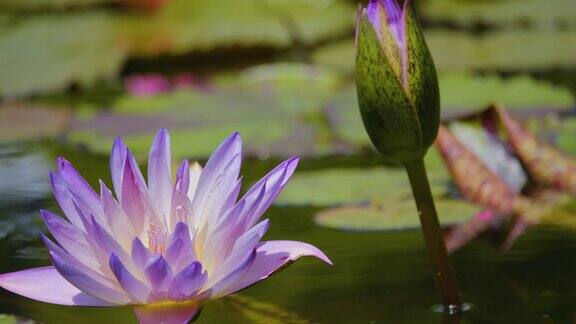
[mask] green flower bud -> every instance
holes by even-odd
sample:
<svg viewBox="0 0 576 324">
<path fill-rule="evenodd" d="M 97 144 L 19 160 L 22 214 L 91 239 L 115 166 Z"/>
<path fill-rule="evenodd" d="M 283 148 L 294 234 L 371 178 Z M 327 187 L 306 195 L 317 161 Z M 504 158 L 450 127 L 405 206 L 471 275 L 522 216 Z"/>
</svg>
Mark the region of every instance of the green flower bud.
<svg viewBox="0 0 576 324">
<path fill-rule="evenodd" d="M 401 7 L 396 0 L 370 0 L 368 6 L 359 10 L 356 31 L 356 81 L 359 106 L 365 127 L 375 147 L 387 158 L 403 163 L 422 158 L 437 136 L 440 116 L 439 93 L 437 78 L 433 60 L 426 44 L 412 2 L 405 0 Z"/>
</svg>

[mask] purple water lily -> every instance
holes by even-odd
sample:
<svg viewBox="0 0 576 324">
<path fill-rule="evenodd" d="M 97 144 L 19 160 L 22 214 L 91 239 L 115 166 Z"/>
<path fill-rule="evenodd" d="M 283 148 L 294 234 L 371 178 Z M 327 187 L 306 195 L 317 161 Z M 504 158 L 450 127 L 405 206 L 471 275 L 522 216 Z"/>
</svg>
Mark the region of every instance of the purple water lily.
<svg viewBox="0 0 576 324">
<path fill-rule="evenodd" d="M 93 306 L 134 305 L 136 314 L 141 323 L 185 323 L 195 315 L 204 301 L 221 297 L 238 291 L 266 278 L 285 265 L 303 256 L 314 256 L 330 264 L 330 260 L 314 246 L 297 241 L 261 241 L 269 225 L 268 220 L 258 221 L 284 187 L 297 166 L 298 158 L 288 159 L 275 168 L 238 199 L 240 188 L 241 140 L 239 134 L 233 134 L 218 147 L 203 168 L 197 163 L 190 165 L 186 159 L 179 165 L 174 181 L 172 177 L 169 133 L 160 129 L 154 140 L 149 155 L 147 183 L 129 150 L 119 138 L 114 142 L 111 155 L 111 175 L 116 198 L 104 183 L 100 180 L 100 194 L 96 193 L 67 160 L 58 158 L 58 171 L 50 174 L 54 194 L 67 220 L 48 211 L 41 212 L 45 222 L 56 243 L 46 236 L 41 235 L 53 261 L 53 266 L 31 269 L 0 275 L 0 286 L 23 296 L 45 302 L 64 305 Z"/>
</svg>

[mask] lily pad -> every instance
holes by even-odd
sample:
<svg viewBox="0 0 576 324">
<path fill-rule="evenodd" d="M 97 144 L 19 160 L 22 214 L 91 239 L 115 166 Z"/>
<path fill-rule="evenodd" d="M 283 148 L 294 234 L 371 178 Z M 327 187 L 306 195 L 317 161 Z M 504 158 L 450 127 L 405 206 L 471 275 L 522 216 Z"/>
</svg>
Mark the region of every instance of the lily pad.
<svg viewBox="0 0 576 324">
<path fill-rule="evenodd" d="M 408 200 L 399 201 L 392 203 L 384 204 L 380 207 L 340 207 L 332 208 L 321 211 L 315 215 L 314 220 L 318 225 L 330 228 L 349 231 L 382 231 L 415 229 L 420 227 L 420 224 L 416 207 L 413 200 L 407 199 Z M 437 199 L 436 204 L 441 224 L 445 226 L 464 222 L 472 218 L 481 208 L 461 200 L 441 199 Z"/>
<path fill-rule="evenodd" d="M 545 82 L 537 81 L 525 76 L 513 77 L 505 79 L 493 75 L 481 76 L 474 76 L 467 74 L 446 74 L 439 77 L 442 108 L 443 117 L 452 116 L 460 112 L 467 112 L 483 108 L 492 103 L 500 103 L 511 110 L 538 108 L 542 107 L 568 109 L 573 105 L 573 98 L 568 90 L 552 86 Z M 337 136 L 341 139 L 356 145 L 366 145 L 370 143 L 364 128 L 358 109 L 355 89 L 352 85 L 346 90 L 340 92 L 326 107 L 328 119 Z"/>
<path fill-rule="evenodd" d="M 16 324 L 18 323 L 18 319 L 16 316 L 4 314 L 0 314 L 0 324 Z"/>
<path fill-rule="evenodd" d="M 537 70 L 568 67 L 576 66 L 576 56 L 572 55 L 576 50 L 576 31 L 505 31 L 488 33 L 481 38 L 465 32 L 432 29 L 426 31 L 426 39 L 432 53 L 436 67 L 440 72 L 470 70 L 503 70 L 507 71 L 528 70 Z M 316 63 L 352 73 L 354 68 L 354 40 L 347 40 L 322 47 L 313 54 L 313 59 Z"/>
<path fill-rule="evenodd" d="M 175 141 L 175 156 L 180 157 L 206 157 L 221 140 L 233 131 L 240 131 L 245 140 L 247 153 L 265 158 L 271 155 L 283 157 L 291 155 L 321 155 L 329 152 L 330 142 L 320 140 L 318 125 L 311 116 L 319 115 L 323 104 L 339 86 L 340 82 L 336 76 L 320 70 L 297 65 L 280 65 L 252 68 L 235 77 L 221 78 L 207 89 L 182 90 L 147 98 L 128 96 L 120 98 L 110 112 L 104 112 L 78 119 L 74 124 L 69 137 L 72 142 L 86 145 L 95 152 L 108 152 L 114 136 L 122 136 L 138 156 L 145 157 L 152 136 L 159 127 L 169 128 Z"/>
<path fill-rule="evenodd" d="M 558 131 L 557 145 L 563 150 L 571 154 L 576 155 L 576 117 L 571 117 L 563 121 Z"/>
<path fill-rule="evenodd" d="M 507 71 L 528 70 L 537 70 L 557 68 L 570 68 L 576 64 L 576 57 L 570 53 L 576 52 L 576 31 L 572 30 L 566 31 L 508 31 L 488 33 L 482 37 L 478 37 L 462 32 L 451 32 L 439 30 L 431 30 L 425 34 L 437 67 L 441 71 L 480 70 L 503 70 Z"/>
<path fill-rule="evenodd" d="M 439 20 L 453 23 L 462 26 L 467 26 L 478 24 L 496 25 L 501 27 L 522 26 L 526 26 L 544 28 L 553 28 L 557 26 L 568 26 L 572 27 L 576 26 L 576 13 L 573 9 L 574 2 L 570 0 L 551 0 L 547 1 L 533 0 L 478 1 L 446 0 L 431 0 L 420 3 L 423 15 L 432 20 Z"/>
<path fill-rule="evenodd" d="M 45 10 L 49 9 L 54 10 L 84 7 L 110 3 L 114 0 L 0 0 L 0 9 L 14 11 L 24 11 Z"/>
<path fill-rule="evenodd" d="M 36 16 L 23 20 L 15 27 L 1 34 L 0 39 L 0 96 L 11 97 L 17 97 L 30 94 L 50 92 L 64 89 L 74 83 L 85 86 L 93 84 L 99 80 L 115 76 L 124 60 L 126 52 L 122 47 L 117 45 L 110 24 L 110 17 L 104 13 L 86 13 L 62 16 L 55 15 L 49 16 Z"/>
<path fill-rule="evenodd" d="M 168 2 L 156 16 L 134 15 L 120 18 L 116 23 L 121 38 L 129 43 L 133 51 L 145 55 L 154 55 L 162 53 L 178 54 L 194 50 L 206 50 L 219 47 L 227 47 L 239 45 L 244 47 L 255 46 L 286 47 L 294 41 L 314 42 L 345 33 L 353 27 L 353 7 L 344 1 L 282 0 L 260 0 L 208 1 L 173 0 Z"/>
<path fill-rule="evenodd" d="M 70 119 L 70 115 L 69 111 L 62 109 L 43 107 L 15 106 L 5 106 L 0 108 L 0 143 L 5 143 L 17 141 L 22 141 L 36 139 L 53 136 L 62 132 L 67 125 Z"/>
<path fill-rule="evenodd" d="M 284 190 L 277 203 L 281 205 L 307 205 L 320 206 L 353 205 L 364 203 L 387 203 L 394 204 L 400 201 L 413 199 L 406 172 L 401 168 L 390 168 L 378 167 L 370 169 L 331 169 L 307 172 L 300 172 L 295 175 L 288 186 Z M 432 190 L 436 196 L 445 196 L 448 176 L 443 166 L 439 163 L 433 162 L 439 158 L 432 149 L 426 158 Z"/>
</svg>

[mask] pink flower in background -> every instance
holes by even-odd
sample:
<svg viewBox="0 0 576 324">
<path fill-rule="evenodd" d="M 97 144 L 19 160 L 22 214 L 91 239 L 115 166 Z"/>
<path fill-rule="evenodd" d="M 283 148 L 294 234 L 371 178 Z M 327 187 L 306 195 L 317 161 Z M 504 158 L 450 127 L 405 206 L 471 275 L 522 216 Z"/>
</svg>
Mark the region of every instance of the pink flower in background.
<svg viewBox="0 0 576 324">
<path fill-rule="evenodd" d="M 127 91 L 132 94 L 136 96 L 151 96 L 170 91 L 173 88 L 170 82 L 167 78 L 160 74 L 143 74 L 141 75 L 134 75 L 127 78 L 125 82 L 125 86 Z"/>
<path fill-rule="evenodd" d="M 185 323 L 195 315 L 205 300 L 218 298 L 238 291 L 266 278 L 279 269 L 302 256 L 314 256 L 330 264 L 330 260 L 314 246 L 297 241 L 260 241 L 270 225 L 268 220 L 259 221 L 262 215 L 281 192 L 297 166 L 298 157 L 286 160 L 261 179 L 239 200 L 240 185 L 241 141 L 239 134 L 233 134 L 218 147 L 203 168 L 195 162 L 191 167 L 186 159 L 177 168 L 175 179 L 172 178 L 169 133 L 160 129 L 154 140 L 149 155 L 147 183 L 129 150 L 119 138 L 114 142 L 111 155 L 111 176 L 116 199 L 104 183 L 100 180 L 100 194 L 96 193 L 72 166 L 62 158 L 58 158 L 58 171 L 51 173 L 52 190 L 67 219 L 42 210 L 45 223 L 56 242 L 42 235 L 54 265 L 0 275 L 0 286 L 8 290 L 26 297 L 54 304 L 86 306 L 109 306 L 134 305 L 136 314 L 141 323 Z"/>
</svg>

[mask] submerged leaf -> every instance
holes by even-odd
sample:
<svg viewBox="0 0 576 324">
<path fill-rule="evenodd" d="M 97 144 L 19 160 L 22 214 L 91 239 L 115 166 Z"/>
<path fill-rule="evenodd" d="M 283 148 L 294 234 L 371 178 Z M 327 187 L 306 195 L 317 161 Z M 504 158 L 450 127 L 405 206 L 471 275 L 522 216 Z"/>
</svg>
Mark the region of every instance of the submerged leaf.
<svg viewBox="0 0 576 324">
<path fill-rule="evenodd" d="M 518 195 L 511 187 L 481 162 L 479 158 L 462 144 L 450 131 L 447 127 L 442 125 L 440 129 L 436 144 L 442 155 L 456 185 L 461 193 L 465 198 L 478 204 L 492 209 L 499 213 L 505 214 L 510 213 L 514 210 Z"/>
<path fill-rule="evenodd" d="M 531 176 L 538 182 L 576 195 L 576 160 L 563 154 L 550 145 L 539 140 L 533 135 L 524 129 L 519 123 L 515 121 L 503 107 L 497 106 L 494 110 L 503 124 L 508 136 L 509 141 L 516 154 L 520 157 Z"/>
<path fill-rule="evenodd" d="M 482 127 L 475 127 L 469 124 L 458 122 L 449 123 L 449 128 L 461 144 L 465 146 L 491 171 L 500 177 L 515 193 L 519 193 L 527 182 L 527 178 L 518 159 L 512 155 L 504 144 L 495 134 Z"/>
</svg>

